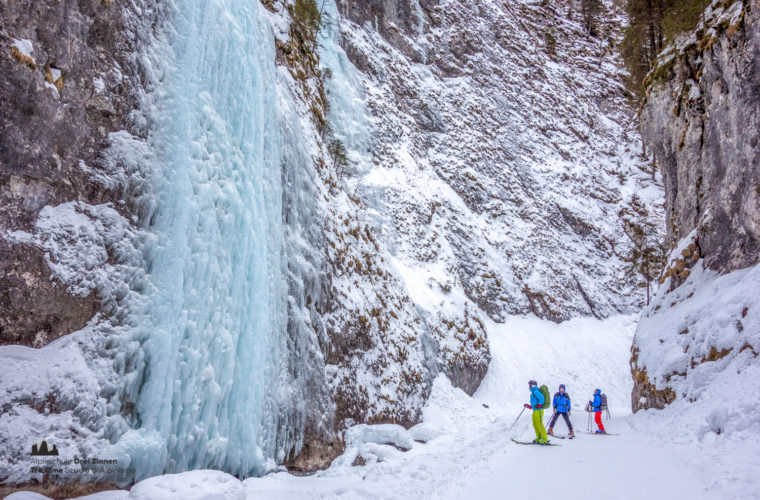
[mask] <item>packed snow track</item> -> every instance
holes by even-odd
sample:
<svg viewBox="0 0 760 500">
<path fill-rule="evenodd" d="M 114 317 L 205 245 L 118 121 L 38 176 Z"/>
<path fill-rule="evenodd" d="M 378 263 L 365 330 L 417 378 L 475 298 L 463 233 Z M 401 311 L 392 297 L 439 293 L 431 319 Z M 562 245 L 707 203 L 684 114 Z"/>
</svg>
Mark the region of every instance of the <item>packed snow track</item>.
<svg viewBox="0 0 760 500">
<path fill-rule="evenodd" d="M 751 471 L 760 457 L 760 447 L 754 442 L 737 436 L 698 440 L 688 429 L 667 424 L 678 420 L 653 411 L 631 415 L 629 358 L 635 320 L 631 315 L 604 320 L 576 319 L 558 325 L 533 318 L 513 318 L 503 324 L 489 324 L 493 356 L 488 375 L 473 398 L 467 396 L 441 376 L 437 379 L 422 422 L 408 431 L 395 425 L 357 426 L 347 431 L 347 451 L 327 470 L 302 478 L 283 471 L 242 481 L 219 471 L 196 471 L 153 477 L 135 485 L 131 490 L 90 495 L 89 500 L 140 499 L 186 499 L 227 498 L 231 499 L 370 498 L 520 498 L 550 489 L 565 499 L 600 498 L 608 499 L 673 498 L 705 499 L 751 498 L 758 482 Z M 527 381 L 532 377 L 555 392 L 559 383 L 566 383 L 573 402 L 572 421 L 578 436 L 575 440 L 553 438 L 558 447 L 518 446 L 510 439 L 530 440 L 534 437 L 528 410 L 508 431 L 528 397 Z M 608 395 L 612 412 L 605 425 L 615 436 L 587 435 L 588 415 L 583 409 L 597 386 Z M 15 493 L 10 500 L 40 499 L 36 494 Z M 567 435 L 562 419 L 555 426 L 556 434 Z"/>
</svg>

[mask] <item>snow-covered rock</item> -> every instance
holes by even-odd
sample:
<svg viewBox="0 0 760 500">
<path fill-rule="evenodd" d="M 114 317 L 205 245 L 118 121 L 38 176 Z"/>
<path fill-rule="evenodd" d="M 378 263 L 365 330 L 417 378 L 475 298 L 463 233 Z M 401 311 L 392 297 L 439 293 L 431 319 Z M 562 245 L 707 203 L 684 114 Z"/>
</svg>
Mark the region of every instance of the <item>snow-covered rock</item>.
<svg viewBox="0 0 760 500">
<path fill-rule="evenodd" d="M 623 279 L 621 256 L 627 243 L 617 214 L 633 192 L 643 193 L 649 205 L 659 197 L 659 188 L 637 177 L 640 146 L 621 82 L 623 72 L 618 57 L 605 40 L 584 37 L 579 19 L 569 21 L 564 3 L 546 2 L 540 5 L 520 2 L 419 2 L 406 0 L 394 7 L 382 2 L 373 7 L 341 4 L 348 20 L 341 22 L 347 54 L 360 71 L 375 132 L 371 138 L 371 158 L 348 183 L 366 207 L 369 218 L 405 276 L 429 276 L 427 287 L 438 292 L 438 303 L 444 304 L 461 295 L 466 303 L 499 322 L 511 314 L 528 312 L 557 321 L 580 315 L 607 316 L 615 312 L 632 312 L 642 300 Z M 603 32 L 614 42 L 624 21 L 621 12 L 608 4 Z M 543 41 L 548 32 L 556 38 L 555 54 L 550 54 Z M 420 305 L 434 316 L 443 306 L 428 301 Z M 405 278 L 408 289 L 425 288 L 417 284 Z"/>
<path fill-rule="evenodd" d="M 660 217 L 661 189 L 638 155 L 641 148 L 622 84 L 623 69 L 608 40 L 585 39 L 579 19 L 568 19 L 558 3 L 434 2 L 401 1 L 373 3 L 338 2 L 341 18 L 326 3 L 324 32 L 340 41 L 341 50 L 321 50 L 329 126 L 327 140 L 339 139 L 346 147 L 353 171 L 330 181 L 327 229 L 333 307 L 325 317 L 331 345 L 327 360 L 338 409 L 338 421 L 416 423 L 436 372 L 443 372 L 468 393 L 475 392 L 488 364 L 486 319 L 503 322 L 512 314 L 529 312 L 556 321 L 582 315 L 601 317 L 635 310 L 646 297 L 625 277 L 623 257 L 630 246 L 619 215 L 636 195 L 653 219 Z M 604 29 L 613 42 L 625 18 L 610 4 Z M 543 40 L 547 32 L 557 39 L 556 53 L 549 55 Z"/>
<path fill-rule="evenodd" d="M 757 431 L 760 421 L 751 417 L 760 407 L 760 400 L 755 391 L 743 389 L 749 381 L 755 381 L 760 367 L 757 358 L 760 353 L 760 281 L 760 265 L 722 275 L 707 268 L 700 259 L 679 287 L 669 291 L 668 282 L 661 288 L 649 307 L 644 310 L 633 345 L 632 368 L 636 384 L 632 394 L 633 409 L 662 408 L 666 404 L 674 403 L 668 412 L 681 415 L 685 425 L 701 438 L 710 433 L 720 434 L 749 429 Z"/>
<path fill-rule="evenodd" d="M 56 273 L 51 273 L 44 251 L 31 243 L 5 237 L 7 231 L 33 232 L 43 207 L 59 207 L 71 202 L 97 206 L 109 204 L 132 224 L 131 216 L 137 208 L 139 193 L 112 179 L 106 186 L 98 181 L 103 153 L 110 147 L 109 134 L 121 130 L 140 134 L 142 114 L 136 109 L 148 69 L 137 55 L 156 17 L 156 11 L 141 4 L 107 5 L 99 0 L 81 2 L 69 1 L 54 4 L 20 1 L 4 6 L 0 16 L 0 34 L 3 56 L 0 60 L 0 122 L 3 134 L 0 162 L 3 166 L 0 178 L 0 288 L 5 292 L 0 295 L 0 344 L 14 343 L 39 347 L 61 336 L 81 329 L 96 312 L 104 312 L 108 308 L 94 294 L 86 296 L 59 281 Z M 97 79 L 109 85 L 96 94 Z M 76 267 L 76 262 L 59 262 L 60 266 Z M 89 165 L 87 170 L 80 168 L 81 163 Z"/>
<path fill-rule="evenodd" d="M 679 417 L 700 439 L 749 430 L 756 432 L 758 423 L 752 416 L 760 404 L 755 390 L 743 391 L 757 380 L 760 326 L 758 320 L 760 277 L 757 264 L 760 259 L 760 140 L 760 71 L 760 5 L 756 0 L 712 1 L 695 31 L 685 34 L 664 50 L 647 79 L 648 90 L 641 114 L 642 134 L 646 143 L 655 151 L 663 173 L 666 194 L 667 242 L 672 251 L 662 279 L 664 283 L 650 306 L 645 309 L 634 341 L 631 364 L 635 382 L 631 403 L 634 410 L 668 407 L 661 419 Z"/>
</svg>

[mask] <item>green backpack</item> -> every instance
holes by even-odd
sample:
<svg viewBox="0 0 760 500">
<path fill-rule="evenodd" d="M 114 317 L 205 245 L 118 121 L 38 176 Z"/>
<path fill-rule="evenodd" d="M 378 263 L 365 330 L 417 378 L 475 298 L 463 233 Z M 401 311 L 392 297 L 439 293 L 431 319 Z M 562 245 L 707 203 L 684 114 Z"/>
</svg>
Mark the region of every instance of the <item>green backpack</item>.
<svg viewBox="0 0 760 500">
<path fill-rule="evenodd" d="M 551 402 L 552 402 L 548 387 L 545 385 L 541 385 L 539 389 L 542 394 L 543 394 L 544 398 L 544 402 L 542 406 L 543 409 L 547 409 L 551 408 Z"/>
</svg>

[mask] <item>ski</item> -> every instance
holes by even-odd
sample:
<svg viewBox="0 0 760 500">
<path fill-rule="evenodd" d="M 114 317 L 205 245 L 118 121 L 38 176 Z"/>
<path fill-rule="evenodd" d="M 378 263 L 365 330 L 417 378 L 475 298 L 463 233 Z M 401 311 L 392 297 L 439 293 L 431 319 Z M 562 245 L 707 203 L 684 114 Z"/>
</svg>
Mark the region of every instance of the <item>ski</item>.
<svg viewBox="0 0 760 500">
<path fill-rule="evenodd" d="M 551 434 L 550 437 L 560 439 L 566 439 L 566 436 L 562 436 L 554 434 Z"/>
<path fill-rule="evenodd" d="M 561 446 L 561 445 L 549 442 L 542 444 L 531 442 L 526 442 L 518 441 L 513 438 L 512 437 L 512 441 L 517 444 L 524 445 L 529 445 L 550 446 Z"/>
<path fill-rule="evenodd" d="M 621 434 L 613 433 L 608 433 L 600 434 L 593 432 L 585 432 L 586 434 L 600 436 L 618 436 Z"/>
</svg>

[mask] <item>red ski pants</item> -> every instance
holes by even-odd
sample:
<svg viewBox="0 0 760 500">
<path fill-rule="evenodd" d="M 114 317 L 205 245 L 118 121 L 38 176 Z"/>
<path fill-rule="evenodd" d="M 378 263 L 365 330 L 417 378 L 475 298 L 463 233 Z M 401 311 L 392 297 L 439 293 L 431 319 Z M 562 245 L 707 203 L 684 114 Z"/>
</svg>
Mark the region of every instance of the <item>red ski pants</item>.
<svg viewBox="0 0 760 500">
<path fill-rule="evenodd" d="M 602 422 L 602 412 L 600 411 L 596 411 L 597 412 L 594 412 L 595 416 L 594 418 L 597 425 L 600 431 L 601 429 L 604 433 L 605 429 Z"/>
</svg>

